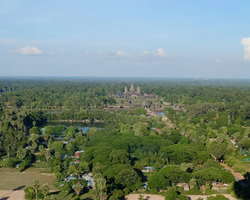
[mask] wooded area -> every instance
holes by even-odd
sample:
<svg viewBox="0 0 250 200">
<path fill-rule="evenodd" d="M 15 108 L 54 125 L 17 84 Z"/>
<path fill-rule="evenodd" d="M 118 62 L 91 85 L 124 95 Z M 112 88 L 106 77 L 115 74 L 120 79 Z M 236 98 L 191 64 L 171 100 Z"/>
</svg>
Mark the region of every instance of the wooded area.
<svg viewBox="0 0 250 200">
<path fill-rule="evenodd" d="M 157 194 L 162 194 L 168 199 L 184 200 L 190 194 L 212 194 L 221 192 L 215 190 L 216 186 L 228 185 L 223 191 L 239 198 L 248 199 L 250 183 L 249 163 L 250 159 L 250 82 L 234 80 L 215 80 L 127 79 L 97 79 L 91 78 L 81 79 L 51 78 L 43 79 L 1 78 L 0 83 L 0 165 L 4 168 L 12 168 L 19 167 L 20 172 L 32 167 L 38 163 L 44 163 L 56 177 L 55 186 L 62 192 L 73 195 L 72 199 L 82 199 L 81 195 L 89 194 L 98 199 L 123 199 L 124 196 L 133 192 Z M 149 94 L 153 93 L 157 95 L 157 100 L 149 100 L 148 105 L 161 104 L 164 108 L 163 112 L 174 127 L 170 127 L 161 116 L 152 117 L 144 108 L 134 108 L 132 105 L 130 110 L 115 109 L 111 111 L 104 109 L 105 105 L 117 105 L 117 99 L 109 97 L 109 94 L 116 94 L 121 91 L 132 82 Z M 32 186 L 25 188 L 27 199 L 48 199 L 57 198 L 50 195 L 47 186 L 36 183 Z M 98 123 L 104 124 L 102 128 L 91 128 L 85 133 L 79 128 L 72 126 L 67 127 L 63 125 L 54 126 L 46 124 L 51 121 L 58 122 L 70 122 L 75 121 L 93 124 Z M 241 173 L 246 179 L 236 180 L 235 175 L 223 167 L 220 162 L 232 167 L 232 171 Z M 175 110 L 172 106 L 181 106 L 181 110 Z"/>
</svg>

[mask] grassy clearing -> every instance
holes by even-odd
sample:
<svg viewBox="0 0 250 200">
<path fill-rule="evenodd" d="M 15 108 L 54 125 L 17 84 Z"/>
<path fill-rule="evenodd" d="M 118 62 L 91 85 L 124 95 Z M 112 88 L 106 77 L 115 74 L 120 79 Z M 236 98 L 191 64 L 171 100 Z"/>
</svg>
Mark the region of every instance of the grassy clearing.
<svg viewBox="0 0 250 200">
<path fill-rule="evenodd" d="M 0 168 L 0 181 L 1 179 L 0 186 L 0 190 L 14 190 L 18 188 L 23 188 L 27 186 L 33 185 L 34 181 L 38 180 L 41 184 L 43 184 L 47 183 L 49 186 L 51 190 L 55 190 L 54 184 L 55 180 L 55 175 L 50 173 L 46 174 L 40 173 L 41 169 L 28 169 L 24 172 L 20 173 L 18 169 Z"/>
<path fill-rule="evenodd" d="M 37 162 L 32 164 L 32 168 L 49 168 L 49 163 L 47 162 Z"/>
</svg>

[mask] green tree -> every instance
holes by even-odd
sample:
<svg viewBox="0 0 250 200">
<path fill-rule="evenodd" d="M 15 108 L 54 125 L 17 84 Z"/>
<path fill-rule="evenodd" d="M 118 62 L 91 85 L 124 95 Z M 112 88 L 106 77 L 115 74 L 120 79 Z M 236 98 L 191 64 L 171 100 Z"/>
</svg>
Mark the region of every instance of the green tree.
<svg viewBox="0 0 250 200">
<path fill-rule="evenodd" d="M 19 147 L 17 151 L 17 155 L 20 160 L 23 160 L 25 158 L 26 154 L 26 149 L 25 149 L 21 147 Z"/>
<path fill-rule="evenodd" d="M 51 154 L 50 150 L 46 150 L 45 153 L 46 160 L 48 161 L 51 155 Z"/>
<path fill-rule="evenodd" d="M 129 169 L 127 169 L 120 172 L 120 173 L 116 175 L 115 179 L 116 183 L 121 184 L 121 185 L 130 189 L 136 189 L 140 187 L 142 183 L 141 184 L 141 180 L 140 178 L 136 172 L 136 171 Z"/>
<path fill-rule="evenodd" d="M 39 181 L 35 181 L 33 185 L 33 187 L 35 191 L 36 196 L 36 200 L 37 200 L 38 189 L 39 190 L 40 189 L 40 185 Z"/>
<path fill-rule="evenodd" d="M 179 197 L 178 196 L 177 192 L 175 188 L 169 188 L 165 193 L 165 200 L 175 200 Z"/>
<path fill-rule="evenodd" d="M 49 194 L 49 186 L 47 184 L 43 184 L 41 187 L 41 191 L 44 196 L 48 196 L 46 195 Z"/>
<path fill-rule="evenodd" d="M 75 190 L 76 195 L 79 195 L 82 190 L 82 184 L 81 186 L 80 182 L 79 182 L 73 186 L 74 192 Z"/>
<path fill-rule="evenodd" d="M 24 189 L 25 193 L 25 199 L 29 200 L 33 200 L 36 196 L 36 194 L 35 190 L 32 186 L 28 186 L 30 187 L 27 187 Z"/>
</svg>

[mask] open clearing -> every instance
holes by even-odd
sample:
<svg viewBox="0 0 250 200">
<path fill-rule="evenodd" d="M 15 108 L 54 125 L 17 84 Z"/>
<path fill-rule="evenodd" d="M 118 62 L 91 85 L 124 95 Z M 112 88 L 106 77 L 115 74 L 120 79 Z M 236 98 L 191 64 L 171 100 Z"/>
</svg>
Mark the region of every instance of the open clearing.
<svg viewBox="0 0 250 200">
<path fill-rule="evenodd" d="M 54 187 L 55 175 L 50 173 L 40 173 L 40 171 L 49 171 L 45 169 L 28 169 L 25 171 L 20 173 L 17 169 L 13 169 L 1 168 L 0 171 L 0 181 L 1 179 L 0 186 L 0 190 L 17 190 L 24 189 L 24 187 L 33 185 L 34 181 L 38 180 L 41 184 L 48 183 L 49 186 L 51 190 L 55 190 L 56 188 Z"/>
<path fill-rule="evenodd" d="M 3 200 L 1 199 L 6 200 L 4 199 L 9 200 L 25 200 L 24 195 L 24 190 L 19 190 L 15 191 L 11 190 L 0 190 L 0 200 Z"/>
</svg>

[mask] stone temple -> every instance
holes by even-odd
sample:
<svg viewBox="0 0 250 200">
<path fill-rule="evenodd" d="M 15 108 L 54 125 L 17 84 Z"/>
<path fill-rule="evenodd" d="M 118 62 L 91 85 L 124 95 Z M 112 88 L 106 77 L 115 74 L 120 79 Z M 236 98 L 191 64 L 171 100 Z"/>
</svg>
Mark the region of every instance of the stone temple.
<svg viewBox="0 0 250 200">
<path fill-rule="evenodd" d="M 139 86 L 135 88 L 133 84 L 133 82 L 130 87 L 129 92 L 127 86 L 125 86 L 124 91 L 123 93 L 119 93 L 117 94 L 121 97 L 119 98 L 140 98 L 138 97 L 143 98 L 143 97 L 146 98 L 154 98 L 157 96 L 154 94 L 148 94 L 143 92 L 143 90 L 141 93 L 141 90 Z"/>
</svg>

